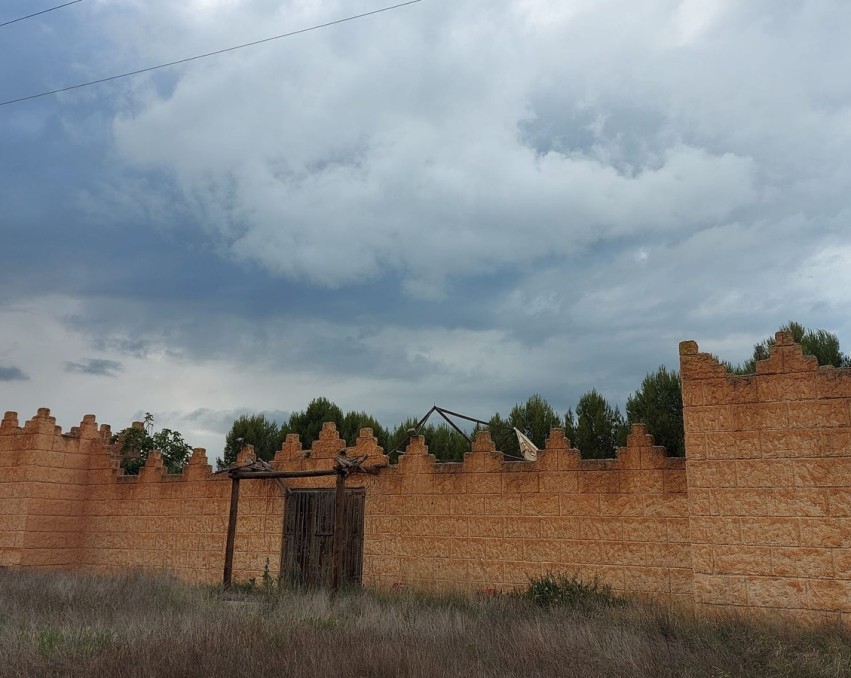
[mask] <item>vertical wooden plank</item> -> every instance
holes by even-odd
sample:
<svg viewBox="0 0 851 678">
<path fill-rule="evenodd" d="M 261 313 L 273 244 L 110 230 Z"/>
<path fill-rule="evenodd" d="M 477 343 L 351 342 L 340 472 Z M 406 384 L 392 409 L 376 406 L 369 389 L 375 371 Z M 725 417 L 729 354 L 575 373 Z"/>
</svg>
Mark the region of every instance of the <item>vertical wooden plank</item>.
<svg viewBox="0 0 851 678">
<path fill-rule="evenodd" d="M 343 559 L 345 535 L 344 527 L 345 511 L 345 501 L 346 497 L 345 488 L 345 475 L 342 471 L 338 471 L 336 481 L 336 488 L 334 502 L 335 513 L 334 516 L 333 561 L 331 585 L 332 593 L 336 593 L 339 589 L 341 577 L 343 573 Z"/>
<path fill-rule="evenodd" d="M 282 524 L 281 547 L 280 555 L 278 581 L 279 585 L 284 581 L 286 581 L 288 576 L 287 547 L 290 537 L 292 531 L 290 527 L 292 523 L 291 508 L 291 493 L 287 488 L 284 492 L 284 514 Z"/>
<path fill-rule="evenodd" d="M 225 560 L 223 576 L 223 588 L 229 589 L 232 583 L 233 561 L 238 509 L 239 489 L 239 479 L 233 477 L 230 500 L 230 509 L 226 545 Z"/>
</svg>

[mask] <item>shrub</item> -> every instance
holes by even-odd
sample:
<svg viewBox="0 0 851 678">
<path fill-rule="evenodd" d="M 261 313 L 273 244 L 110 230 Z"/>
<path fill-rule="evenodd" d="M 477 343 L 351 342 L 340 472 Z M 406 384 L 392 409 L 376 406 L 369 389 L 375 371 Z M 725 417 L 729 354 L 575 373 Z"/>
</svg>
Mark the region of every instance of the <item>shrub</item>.
<svg viewBox="0 0 851 678">
<path fill-rule="evenodd" d="M 582 582 L 575 574 L 570 576 L 563 573 L 556 573 L 549 572 L 537 578 L 530 578 L 529 583 L 525 591 L 525 596 L 535 604 L 541 607 L 566 606 L 572 608 L 586 609 L 599 606 L 611 606 L 622 603 L 622 599 L 614 595 L 610 587 L 606 585 L 600 585 L 596 577 L 592 583 Z"/>
</svg>

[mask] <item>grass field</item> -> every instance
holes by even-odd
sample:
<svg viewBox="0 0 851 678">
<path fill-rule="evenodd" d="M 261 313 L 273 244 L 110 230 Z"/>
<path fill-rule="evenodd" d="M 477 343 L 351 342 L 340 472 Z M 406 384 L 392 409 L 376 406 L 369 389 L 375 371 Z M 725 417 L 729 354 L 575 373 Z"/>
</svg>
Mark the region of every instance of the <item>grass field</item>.
<svg viewBox="0 0 851 678">
<path fill-rule="evenodd" d="M 582 676 L 851 676 L 851 638 L 835 630 L 804 631 L 791 628 L 768 628 L 733 622 L 699 622 L 644 605 L 615 601 L 605 594 L 575 587 L 567 591 L 552 583 L 536 589 L 539 605 L 528 595 L 484 597 L 432 597 L 403 592 L 348 592 L 331 599 L 326 592 L 260 592 L 227 601 L 216 589 L 183 585 L 169 579 L 138 575 L 116 578 L 0 570 L 0 673 L 4 678 L 22 676 L 184 676 L 423 676 Z"/>
</svg>

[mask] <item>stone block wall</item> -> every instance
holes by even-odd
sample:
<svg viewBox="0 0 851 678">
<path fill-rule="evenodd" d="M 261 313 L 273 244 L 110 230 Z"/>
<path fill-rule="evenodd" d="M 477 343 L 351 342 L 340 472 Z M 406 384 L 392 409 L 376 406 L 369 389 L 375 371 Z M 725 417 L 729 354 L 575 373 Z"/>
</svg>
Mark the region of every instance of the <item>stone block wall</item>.
<svg viewBox="0 0 851 678">
<path fill-rule="evenodd" d="M 486 433 L 480 433 L 462 463 L 438 463 L 419 438 L 413 439 L 398 464 L 382 468 L 376 476 L 352 475 L 346 485 L 365 488 L 364 583 L 380 587 L 493 590 L 510 588 L 551 570 L 605 583 L 618 592 L 650 598 L 707 614 L 719 611 L 792 618 L 804 622 L 838 622 L 851 628 L 851 369 L 821 369 L 781 332 L 768 360 L 758 362 L 756 375 L 734 376 L 692 341 L 680 344 L 687 459 L 668 458 L 641 426 L 634 426 L 627 445 L 611 460 L 583 460 L 561 431 L 555 428 L 536 462 L 505 461 Z M 0 426 L 0 566 L 72 568 L 115 573 L 134 568 L 170 571 L 186 581 L 214 583 L 221 579 L 231 485 L 227 477 L 213 474 L 203 450 L 196 450 L 182 474 L 166 474 L 158 454 L 152 454 L 138 477 L 121 475 L 108 430 L 88 414 L 80 425 L 63 434 L 46 408 L 21 426 L 15 413 L 7 413 Z M 240 580 L 279 572 L 284 518 L 284 488 L 274 481 L 242 480 L 233 575 Z M 326 426 L 308 451 L 290 435 L 271 464 L 281 470 L 327 469 L 345 445 L 332 424 Z M 367 428 L 348 455 L 368 457 L 366 465 L 385 466 L 388 460 Z M 333 477 L 282 481 L 289 487 L 333 487 Z"/>
<path fill-rule="evenodd" d="M 346 485 L 365 488 L 364 583 L 381 587 L 406 586 L 422 589 L 504 589 L 523 584 L 531 577 L 550 571 L 572 572 L 587 580 L 597 579 L 616 590 L 691 605 L 691 564 L 684 460 L 668 458 L 639 425 L 615 460 L 583 460 L 556 428 L 536 462 L 505 462 L 486 433 L 481 433 L 463 463 L 437 463 L 420 438 L 413 439 L 398 464 L 385 468 L 376 476 L 354 475 Z M 46 409 L 20 429 L 11 412 L 4 423 L 0 496 L 22 495 L 24 502 L 4 502 L 15 515 L 4 523 L 3 564 L 62 567 L 114 573 L 133 568 L 170 571 L 186 581 L 214 583 L 221 578 L 231 483 L 225 475 L 213 475 L 203 450 L 195 450 L 182 474 L 166 474 L 160 456 L 152 453 L 138 476 L 123 476 L 109 441 L 109 430 L 87 415 L 81 427 L 63 435 Z M 241 485 L 234 569 L 237 580 L 261 576 L 267 563 L 272 576 L 279 570 L 284 508 L 283 489 L 273 481 L 243 481 Z M 290 435 L 271 465 L 282 470 L 326 469 L 345 445 L 332 424 L 327 424 L 310 450 L 303 450 L 296 436 Z M 385 466 L 388 460 L 367 428 L 348 455 L 368 455 L 367 465 Z M 333 487 L 333 478 L 285 480 L 287 487 Z"/>
<path fill-rule="evenodd" d="M 641 425 L 635 427 L 626 447 L 612 460 L 582 460 L 560 429 L 555 429 L 536 462 L 503 461 L 487 433 L 480 433 L 463 463 L 439 463 L 428 453 L 422 438 L 412 440 L 399 463 L 367 482 L 364 576 L 367 582 L 382 586 L 402 585 L 437 590 L 465 588 L 478 590 L 514 588 L 548 571 L 574 573 L 587 581 L 598 580 L 618 591 L 690 606 L 693 593 L 684 459 L 667 458 Z"/>
<path fill-rule="evenodd" d="M 788 333 L 778 333 L 768 360 L 758 361 L 756 375 L 732 376 L 710 354 L 700 353 L 695 342 L 683 342 L 680 347 L 684 407 L 695 602 L 700 611 L 733 610 L 813 621 L 842 621 L 851 627 L 851 369 L 819 368 L 814 357 L 805 356 Z"/>
</svg>

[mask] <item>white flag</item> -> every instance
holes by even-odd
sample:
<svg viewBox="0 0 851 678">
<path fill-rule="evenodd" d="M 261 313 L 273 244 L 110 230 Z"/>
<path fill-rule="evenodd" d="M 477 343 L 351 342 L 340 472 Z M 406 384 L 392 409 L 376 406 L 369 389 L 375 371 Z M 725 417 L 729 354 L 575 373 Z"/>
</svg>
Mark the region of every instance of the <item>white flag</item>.
<svg viewBox="0 0 851 678">
<path fill-rule="evenodd" d="M 537 457 L 538 449 L 528 437 L 515 427 L 514 431 L 517 437 L 519 446 L 521 453 L 525 460 L 530 461 L 536 461 Z"/>
</svg>

